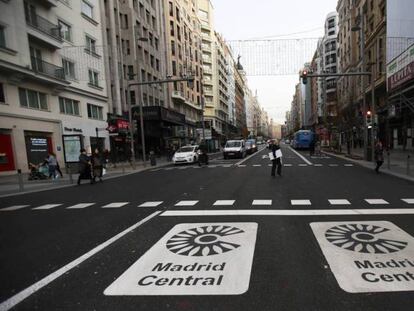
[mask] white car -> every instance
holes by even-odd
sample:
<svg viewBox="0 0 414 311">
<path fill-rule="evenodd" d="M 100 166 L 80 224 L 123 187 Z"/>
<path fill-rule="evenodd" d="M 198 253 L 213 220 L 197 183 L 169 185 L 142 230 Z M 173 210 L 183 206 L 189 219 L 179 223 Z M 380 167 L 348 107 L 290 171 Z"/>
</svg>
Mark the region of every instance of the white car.
<svg viewBox="0 0 414 311">
<path fill-rule="evenodd" d="M 223 155 L 224 159 L 228 159 L 230 157 L 235 157 L 244 158 L 246 155 L 246 150 L 245 141 L 243 140 L 231 140 L 227 141 L 225 146 L 223 150 Z"/>
<path fill-rule="evenodd" d="M 197 150 L 198 152 L 199 146 L 197 145 L 191 145 L 189 146 L 184 146 L 175 152 L 173 159 L 174 164 L 187 163 L 194 163 L 198 162 L 198 155 Z"/>
</svg>

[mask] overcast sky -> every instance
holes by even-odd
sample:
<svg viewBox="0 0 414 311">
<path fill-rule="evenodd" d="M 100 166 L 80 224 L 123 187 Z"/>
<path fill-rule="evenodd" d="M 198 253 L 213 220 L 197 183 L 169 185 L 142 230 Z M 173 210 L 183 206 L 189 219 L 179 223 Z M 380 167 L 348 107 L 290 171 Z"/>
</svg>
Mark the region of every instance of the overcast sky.
<svg viewBox="0 0 414 311">
<path fill-rule="evenodd" d="M 331 12 L 336 10 L 337 0 L 221 0 L 211 0 L 214 10 L 215 30 L 224 35 L 226 40 L 239 40 L 283 35 L 309 31 L 309 32 L 280 37 L 280 39 L 293 38 L 314 38 L 323 36 L 323 28 L 326 16 Z M 249 86 L 253 91 L 257 90 L 260 103 L 275 121 L 281 123 L 285 122 L 285 112 L 289 110 L 294 92 L 294 88 L 299 79 L 297 75 L 264 77 L 248 76 Z M 308 59 L 311 60 L 312 54 Z"/>
</svg>

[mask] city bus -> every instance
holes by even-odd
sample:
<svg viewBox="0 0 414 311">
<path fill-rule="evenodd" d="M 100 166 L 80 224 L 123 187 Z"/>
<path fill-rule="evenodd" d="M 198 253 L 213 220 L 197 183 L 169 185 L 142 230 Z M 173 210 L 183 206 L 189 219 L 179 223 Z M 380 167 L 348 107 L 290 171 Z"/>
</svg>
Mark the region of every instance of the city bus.
<svg viewBox="0 0 414 311">
<path fill-rule="evenodd" d="M 294 149 L 309 149 L 310 145 L 310 143 L 314 140 L 315 136 L 315 134 L 310 130 L 298 130 L 294 135 L 291 144 Z"/>
</svg>

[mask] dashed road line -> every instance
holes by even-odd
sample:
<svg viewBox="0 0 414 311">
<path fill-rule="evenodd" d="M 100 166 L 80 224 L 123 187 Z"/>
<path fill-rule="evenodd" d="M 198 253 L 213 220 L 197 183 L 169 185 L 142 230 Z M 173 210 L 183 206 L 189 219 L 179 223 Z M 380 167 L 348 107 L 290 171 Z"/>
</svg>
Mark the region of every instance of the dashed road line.
<svg viewBox="0 0 414 311">
<path fill-rule="evenodd" d="M 15 205 L 13 206 L 12 206 L 0 209 L 0 212 L 17 211 L 16 210 L 22 209 L 31 205 Z"/>
<path fill-rule="evenodd" d="M 322 164 L 315 164 L 312 166 L 318 167 L 322 167 L 324 165 Z"/>
<path fill-rule="evenodd" d="M 295 206 L 300 205 L 311 205 L 311 201 L 309 200 L 291 200 L 291 205 Z"/>
<path fill-rule="evenodd" d="M 64 204 L 47 204 L 31 209 L 34 210 L 48 210 L 62 205 Z"/>
<path fill-rule="evenodd" d="M 272 200 L 253 200 L 252 204 L 253 206 L 260 205 L 268 205 L 268 206 L 272 205 Z"/>
<path fill-rule="evenodd" d="M 82 209 L 93 205 L 96 203 L 78 203 L 80 204 L 76 204 L 68 207 L 65 209 Z"/>
<path fill-rule="evenodd" d="M 389 204 L 388 202 L 382 199 L 365 199 L 366 202 L 372 205 L 380 205 Z"/>
<path fill-rule="evenodd" d="M 414 204 L 414 199 L 400 199 L 403 201 L 408 204 Z"/>
<path fill-rule="evenodd" d="M 351 205 L 351 204 L 348 200 L 344 199 L 330 199 L 328 200 L 331 205 Z"/>
<path fill-rule="evenodd" d="M 164 202 L 162 201 L 147 201 L 149 202 L 145 202 L 139 205 L 138 207 L 156 207 L 162 204 Z"/>
<path fill-rule="evenodd" d="M 292 167 L 294 165 L 290 164 L 285 164 L 282 166 L 287 167 Z"/>
<path fill-rule="evenodd" d="M 175 204 L 175 206 L 193 206 L 195 205 L 200 201 L 196 200 L 182 200 L 184 201 L 180 201 Z"/>
<path fill-rule="evenodd" d="M 330 167 L 337 167 L 340 165 L 336 164 L 329 164 Z"/>
<path fill-rule="evenodd" d="M 234 204 L 235 200 L 218 200 L 212 205 L 215 206 L 230 206 Z"/>
<path fill-rule="evenodd" d="M 263 165 L 259 164 L 254 164 L 253 167 L 261 167 Z"/>
<path fill-rule="evenodd" d="M 128 202 L 113 202 L 115 203 L 111 203 L 104 206 L 101 207 L 103 208 L 119 208 L 124 206 L 130 203 Z"/>
</svg>

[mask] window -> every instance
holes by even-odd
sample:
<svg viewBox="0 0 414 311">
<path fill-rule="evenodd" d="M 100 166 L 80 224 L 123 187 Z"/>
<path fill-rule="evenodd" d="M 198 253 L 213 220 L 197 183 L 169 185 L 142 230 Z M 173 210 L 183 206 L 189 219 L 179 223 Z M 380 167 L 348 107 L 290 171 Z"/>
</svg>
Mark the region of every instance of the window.
<svg viewBox="0 0 414 311">
<path fill-rule="evenodd" d="M 134 78 L 134 67 L 132 65 L 128 65 L 128 80 L 133 80 Z"/>
<path fill-rule="evenodd" d="M 72 41 L 71 32 L 71 26 L 59 20 L 58 23 L 59 28 L 60 26 L 60 34 L 63 39 L 67 41 Z"/>
<path fill-rule="evenodd" d="M 169 2 L 169 14 L 172 18 L 174 16 L 173 5 L 173 3 L 171 2 Z"/>
<path fill-rule="evenodd" d="M 99 73 L 93 70 L 89 69 L 89 84 L 90 84 L 94 86 L 99 86 Z"/>
<path fill-rule="evenodd" d="M 60 97 L 59 96 L 59 101 L 60 113 L 65 114 L 80 116 L 79 107 L 79 101 L 76 101 L 71 99 Z"/>
<path fill-rule="evenodd" d="M 93 19 L 93 6 L 86 1 L 84 0 L 82 0 L 81 6 L 81 10 L 82 14 L 83 14 L 88 17 L 92 19 Z"/>
<path fill-rule="evenodd" d="M 66 59 L 62 59 L 62 65 L 64 72 L 66 78 L 75 79 L 76 79 L 75 70 L 75 66 L 74 62 L 70 61 Z"/>
<path fill-rule="evenodd" d="M 39 92 L 27 89 L 21 88 L 19 88 L 19 95 L 20 105 L 23 107 L 36 109 L 43 110 L 48 110 L 46 94 Z"/>
<path fill-rule="evenodd" d="M 0 83 L 0 103 L 5 103 L 5 98 L 4 87 L 3 83 Z"/>
<path fill-rule="evenodd" d="M 5 31 L 5 27 L 0 25 L 0 47 L 6 47 Z"/>
<path fill-rule="evenodd" d="M 84 37 L 86 38 L 86 50 L 93 53 L 96 53 L 96 40 L 95 40 L 88 36 Z"/>
<path fill-rule="evenodd" d="M 103 120 L 103 108 L 99 106 L 91 104 L 88 103 L 87 106 L 88 114 L 88 118 L 93 119 L 99 120 Z"/>
</svg>

